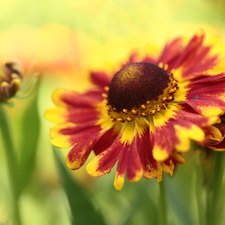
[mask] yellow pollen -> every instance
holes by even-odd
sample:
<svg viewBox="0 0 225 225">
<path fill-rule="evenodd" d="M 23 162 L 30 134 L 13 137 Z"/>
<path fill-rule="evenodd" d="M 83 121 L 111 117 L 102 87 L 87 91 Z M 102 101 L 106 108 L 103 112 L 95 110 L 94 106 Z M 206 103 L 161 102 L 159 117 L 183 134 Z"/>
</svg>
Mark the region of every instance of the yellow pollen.
<svg viewBox="0 0 225 225">
<path fill-rule="evenodd" d="M 148 116 L 147 112 L 142 112 L 141 115 L 143 117 L 147 117 Z"/>
<path fill-rule="evenodd" d="M 118 120 L 116 118 L 112 118 L 110 119 L 112 122 L 116 122 Z"/>
<path fill-rule="evenodd" d="M 103 88 L 106 90 L 104 91 L 109 91 L 109 87 L 107 86 Z"/>
<path fill-rule="evenodd" d="M 118 123 L 119 122 L 123 122 L 121 123 L 125 122 L 125 119 L 121 117 L 117 118 Z"/>
<path fill-rule="evenodd" d="M 132 109 L 133 116 L 134 115 L 139 115 L 138 111 L 134 109 Z"/>
<path fill-rule="evenodd" d="M 167 99 L 169 101 L 173 99 L 173 96 L 168 96 Z"/>
<path fill-rule="evenodd" d="M 174 88 L 169 90 L 168 93 L 171 93 L 169 94 L 176 92 L 177 88 L 175 86 Z"/>
<path fill-rule="evenodd" d="M 102 97 L 107 98 L 108 96 L 108 95 L 104 93 L 103 92 Z"/>
<path fill-rule="evenodd" d="M 151 110 L 150 113 L 150 115 L 154 115 L 156 112 L 156 110 Z"/>
<path fill-rule="evenodd" d="M 172 82 L 172 86 L 175 86 L 177 82 L 178 81 L 174 80 Z"/>
<path fill-rule="evenodd" d="M 148 108 L 143 104 L 142 103 L 141 107 L 144 111 L 145 110 Z"/>
<path fill-rule="evenodd" d="M 149 101 L 147 101 L 146 104 L 149 105 L 152 103 Z"/>
<path fill-rule="evenodd" d="M 132 117 L 128 117 L 126 120 L 129 122 L 133 121 L 133 118 Z"/>
<path fill-rule="evenodd" d="M 161 68 L 163 68 L 163 63 L 161 62 L 157 65 Z"/>
<path fill-rule="evenodd" d="M 158 111 L 160 111 L 160 106 L 158 105 L 156 105 L 156 111 L 160 112 Z"/>
<path fill-rule="evenodd" d="M 164 102 L 167 100 L 167 97 L 163 96 L 165 97 L 161 98 L 161 101 Z"/>
<path fill-rule="evenodd" d="M 128 112 L 128 110 L 127 109 L 123 109 L 123 113 L 127 114 Z"/>
<path fill-rule="evenodd" d="M 164 70 L 167 70 L 168 68 L 168 64 L 165 64 L 164 66 Z"/>
</svg>

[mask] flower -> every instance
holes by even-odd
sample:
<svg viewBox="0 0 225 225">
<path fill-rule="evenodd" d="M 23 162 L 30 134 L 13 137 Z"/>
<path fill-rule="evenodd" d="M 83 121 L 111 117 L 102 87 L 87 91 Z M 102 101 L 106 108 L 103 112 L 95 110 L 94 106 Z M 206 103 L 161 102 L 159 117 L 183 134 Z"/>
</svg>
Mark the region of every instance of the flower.
<svg viewBox="0 0 225 225">
<path fill-rule="evenodd" d="M 21 68 L 18 63 L 12 62 L 8 62 L 4 64 L 1 63 L 0 66 L 0 102 L 6 101 L 7 100 L 15 95 L 20 88 L 23 75 Z"/>
<path fill-rule="evenodd" d="M 224 119 L 225 119 L 223 114 L 220 118 L 221 120 L 221 124 L 218 125 L 218 124 L 215 125 L 216 129 L 218 129 L 222 136 L 222 138 L 218 140 L 210 139 L 209 140 L 207 144 L 207 148 L 208 147 L 213 150 L 218 151 L 225 151 L 225 130 Z"/>
<path fill-rule="evenodd" d="M 218 141 L 222 139 L 221 133 L 211 125 L 221 122 L 219 118 L 225 110 L 225 73 L 221 73 L 224 68 L 223 55 L 218 52 L 224 48 L 215 39 L 209 44 L 204 43 L 205 36 L 203 32 L 199 32 L 189 41 L 180 37 L 165 45 L 164 49 L 158 57 L 154 58 L 149 55 L 142 58 L 138 53 L 133 53 L 127 63 L 123 64 L 118 72 L 109 74 L 103 71 L 92 72 L 89 77 L 96 88 L 81 94 L 62 88 L 54 91 L 52 97 L 56 107 L 47 110 L 45 116 L 49 120 L 57 125 L 50 130 L 53 145 L 63 148 L 72 147 L 66 158 L 67 166 L 74 170 L 79 169 L 86 161 L 92 150 L 95 152 L 96 156 L 86 167 L 88 173 L 95 177 L 101 176 L 110 172 L 118 161 L 114 184 L 116 189 L 122 189 L 125 177 L 125 173 L 130 182 L 139 181 L 142 177 L 149 178 L 155 177 L 160 182 L 162 178 L 162 170 L 172 176 L 176 163 L 186 164 L 180 153 L 186 152 L 190 149 L 191 139 L 202 143 L 207 137 Z"/>
<path fill-rule="evenodd" d="M 0 102 L 9 106 L 12 107 L 15 105 L 13 98 L 25 98 L 29 96 L 32 92 L 34 86 L 38 79 L 37 78 L 38 74 L 36 73 L 32 73 L 30 77 L 25 80 L 24 79 L 24 74 L 22 68 L 19 63 L 15 62 L 11 61 L 13 62 L 8 62 L 4 63 L 4 64 L 0 62 Z"/>
</svg>

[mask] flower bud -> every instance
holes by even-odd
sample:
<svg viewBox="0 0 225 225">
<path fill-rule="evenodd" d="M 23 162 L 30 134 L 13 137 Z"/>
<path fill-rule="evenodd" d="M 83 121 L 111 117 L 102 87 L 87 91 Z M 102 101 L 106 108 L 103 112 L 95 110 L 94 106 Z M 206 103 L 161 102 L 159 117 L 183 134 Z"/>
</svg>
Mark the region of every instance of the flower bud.
<svg viewBox="0 0 225 225">
<path fill-rule="evenodd" d="M 19 64 L 18 64 L 14 62 L 8 62 L 4 64 L 0 63 L 0 102 L 2 102 L 7 100 L 15 95 L 20 88 L 23 77 L 22 69 Z"/>
</svg>

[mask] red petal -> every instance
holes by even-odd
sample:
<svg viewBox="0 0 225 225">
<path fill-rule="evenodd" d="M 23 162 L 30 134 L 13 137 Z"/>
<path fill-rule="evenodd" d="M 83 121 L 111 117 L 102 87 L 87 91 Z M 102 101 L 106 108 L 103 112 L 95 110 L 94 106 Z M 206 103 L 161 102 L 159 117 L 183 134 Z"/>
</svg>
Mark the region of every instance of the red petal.
<svg viewBox="0 0 225 225">
<path fill-rule="evenodd" d="M 101 153 L 101 152 L 105 150 L 112 145 L 112 144 L 115 140 L 118 135 L 118 134 L 113 128 L 111 129 L 106 132 L 105 133 L 99 140 L 96 144 L 93 150 L 94 150 L 95 154 L 97 155 Z"/>
<path fill-rule="evenodd" d="M 101 71 L 97 72 L 91 72 L 90 74 L 91 82 L 96 85 L 98 86 L 102 89 L 104 89 L 104 87 L 109 86 L 111 79 L 104 71 Z"/>
<path fill-rule="evenodd" d="M 70 150 L 67 156 L 66 160 L 67 166 L 71 169 L 76 170 L 74 169 L 79 169 L 86 161 L 95 144 L 102 135 L 103 134 L 99 133 L 96 135 L 90 135 L 92 136 L 88 138 L 87 137 L 85 141 L 83 140 L 80 142 Z M 83 138 L 84 140 L 84 137 Z"/>
<path fill-rule="evenodd" d="M 143 165 L 142 165 L 140 157 L 138 153 L 137 148 L 135 141 L 134 139 L 133 142 L 132 142 L 129 154 L 127 170 L 126 172 L 128 180 L 131 182 L 136 182 L 140 180 L 143 176 Z"/>
</svg>

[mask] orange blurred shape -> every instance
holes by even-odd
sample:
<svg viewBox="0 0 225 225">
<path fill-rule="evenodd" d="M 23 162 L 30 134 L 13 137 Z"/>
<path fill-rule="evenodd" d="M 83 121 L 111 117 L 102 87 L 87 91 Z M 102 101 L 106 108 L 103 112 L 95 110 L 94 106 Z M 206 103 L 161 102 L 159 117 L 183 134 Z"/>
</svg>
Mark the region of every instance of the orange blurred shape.
<svg viewBox="0 0 225 225">
<path fill-rule="evenodd" d="M 20 61 L 24 68 L 25 72 L 33 65 L 35 66 L 35 70 L 40 72 L 49 74 L 53 73 L 60 74 L 63 72 L 67 73 L 75 68 L 79 69 L 80 65 L 78 56 L 79 54 L 78 42 L 76 40 L 76 35 L 74 31 L 67 27 L 62 26 L 53 24 L 36 29 L 20 29 L 9 31 L 2 32 L 0 35 L 0 57 L 2 61 L 10 60 L 14 59 Z"/>
</svg>

